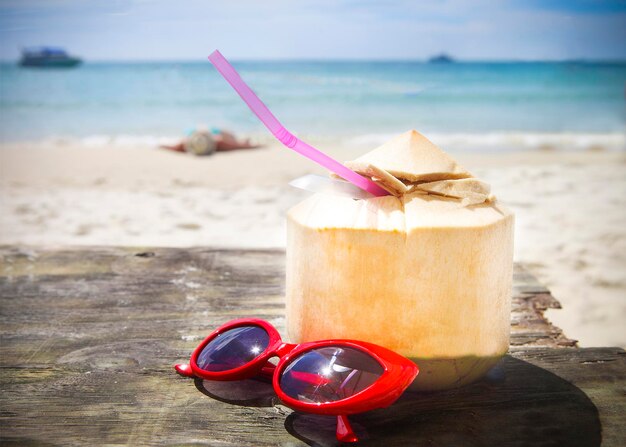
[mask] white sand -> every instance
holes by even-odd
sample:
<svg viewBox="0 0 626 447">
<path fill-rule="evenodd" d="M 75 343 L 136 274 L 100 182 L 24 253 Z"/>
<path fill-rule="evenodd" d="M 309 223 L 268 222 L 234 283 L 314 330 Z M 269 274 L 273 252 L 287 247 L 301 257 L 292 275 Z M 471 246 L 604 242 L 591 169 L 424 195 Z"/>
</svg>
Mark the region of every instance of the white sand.
<svg viewBox="0 0 626 447">
<path fill-rule="evenodd" d="M 277 145 L 263 149 L 219 154 L 202 158 L 167 152 L 150 147 L 93 147 L 67 142 L 63 144 L 22 143 L 0 146 L 0 244 L 56 245 L 70 244 L 154 246 L 284 247 L 285 242 L 285 211 L 308 194 L 287 186 L 289 180 L 309 172 L 325 173 L 299 156 Z M 582 346 L 626 346 L 626 155 L 622 152 L 590 152 L 528 151 L 523 153 L 487 153 L 454 154 L 466 167 L 491 184 L 493 192 L 516 213 L 516 260 L 523 262 L 548 286 L 563 306 L 562 310 L 550 311 L 548 315 L 570 337 L 579 339 Z M 341 160 L 351 159 L 369 148 L 324 142 L 322 146 Z"/>
</svg>

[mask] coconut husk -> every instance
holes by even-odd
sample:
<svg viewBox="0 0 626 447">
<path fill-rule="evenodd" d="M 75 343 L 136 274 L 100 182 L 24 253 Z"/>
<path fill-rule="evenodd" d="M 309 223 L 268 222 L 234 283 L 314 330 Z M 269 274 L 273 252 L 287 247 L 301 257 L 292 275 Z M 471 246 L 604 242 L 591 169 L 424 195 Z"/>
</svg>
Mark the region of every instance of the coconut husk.
<svg viewBox="0 0 626 447">
<path fill-rule="evenodd" d="M 350 166 L 354 171 L 369 178 L 383 188 L 395 196 L 400 196 L 407 193 L 409 191 L 409 187 L 388 172 L 370 164 L 353 162 Z"/>
<path fill-rule="evenodd" d="M 442 180 L 433 182 L 423 183 L 413 185 L 414 189 L 420 190 L 439 195 L 461 199 L 464 206 L 482 203 L 488 200 L 490 195 L 490 186 L 486 183 L 474 178 L 466 178 L 468 179 L 448 180 Z"/>
</svg>

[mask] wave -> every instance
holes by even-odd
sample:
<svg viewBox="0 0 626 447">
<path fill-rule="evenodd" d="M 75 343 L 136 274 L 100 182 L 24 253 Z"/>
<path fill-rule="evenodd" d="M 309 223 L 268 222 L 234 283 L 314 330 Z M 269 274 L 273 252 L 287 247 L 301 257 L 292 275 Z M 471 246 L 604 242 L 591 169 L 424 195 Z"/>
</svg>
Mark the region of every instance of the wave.
<svg viewBox="0 0 626 447">
<path fill-rule="evenodd" d="M 574 132 L 550 133 L 515 132 L 487 132 L 485 133 L 430 133 L 426 136 L 434 143 L 446 150 L 454 151 L 531 150 L 615 150 L 619 151 L 626 150 L 626 134 L 622 132 L 598 133 L 578 133 Z M 376 147 L 393 138 L 396 134 L 368 134 L 350 138 L 349 143 L 359 146 Z"/>
<path fill-rule="evenodd" d="M 180 140 L 180 135 L 165 136 L 145 135 L 135 135 L 123 134 L 115 135 L 96 134 L 83 137 L 67 136 L 55 135 L 36 140 L 23 140 L 8 143 L 28 144 L 60 147 L 65 146 L 78 146 L 86 148 L 119 147 L 155 147 L 164 144 L 171 144 Z"/>
<path fill-rule="evenodd" d="M 523 132 L 487 132 L 483 133 L 427 133 L 427 137 L 444 150 L 453 152 L 476 151 L 561 150 L 570 151 L 591 151 L 595 150 L 626 151 L 626 134 L 618 132 L 598 133 L 577 133 L 573 132 L 551 133 Z M 127 134 L 111 135 L 97 134 L 84 137 L 60 136 L 53 136 L 33 141 L 22 141 L 20 142 L 48 146 L 78 146 L 87 148 L 114 147 L 156 147 L 162 144 L 170 144 L 180 141 L 182 135 L 159 136 L 153 135 L 133 135 Z M 325 134 L 314 134 L 298 135 L 303 139 L 322 149 L 336 145 L 361 147 L 368 150 L 391 140 L 398 133 L 376 133 L 351 136 L 337 136 Z M 277 144 L 275 139 L 267 132 L 255 134 L 245 134 L 241 137 L 249 137 L 260 144 L 267 145 Z"/>
</svg>

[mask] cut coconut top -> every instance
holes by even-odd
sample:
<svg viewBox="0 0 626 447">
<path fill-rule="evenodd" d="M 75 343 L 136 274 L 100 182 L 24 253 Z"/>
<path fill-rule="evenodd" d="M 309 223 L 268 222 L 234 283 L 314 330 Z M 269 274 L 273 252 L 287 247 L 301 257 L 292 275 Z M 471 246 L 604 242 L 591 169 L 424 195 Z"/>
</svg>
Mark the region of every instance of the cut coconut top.
<svg viewBox="0 0 626 447">
<path fill-rule="evenodd" d="M 358 173 L 369 178 L 395 196 L 402 197 L 410 193 L 432 194 L 459 199 L 464 207 L 495 200 L 490 194 L 490 186 L 476 178 L 447 154 L 418 132 L 413 130 L 396 137 L 390 141 L 353 161 L 345 162 L 346 166 Z"/>
<path fill-rule="evenodd" d="M 394 138 L 388 142 L 351 162 L 347 162 L 346 166 L 360 173 L 368 165 L 385 171 L 400 181 L 409 182 L 417 182 L 469 178 L 473 176 L 453 159 L 420 133 L 415 130 L 411 130 Z"/>
</svg>

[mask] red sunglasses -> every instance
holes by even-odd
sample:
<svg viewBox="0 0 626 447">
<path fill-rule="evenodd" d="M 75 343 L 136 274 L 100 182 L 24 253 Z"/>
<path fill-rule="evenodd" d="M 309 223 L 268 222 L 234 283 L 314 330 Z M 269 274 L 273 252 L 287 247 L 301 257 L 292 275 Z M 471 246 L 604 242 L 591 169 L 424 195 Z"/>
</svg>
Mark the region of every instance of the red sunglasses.
<svg viewBox="0 0 626 447">
<path fill-rule="evenodd" d="M 284 404 L 298 411 L 320 414 L 337 415 L 337 440 L 344 442 L 354 442 L 358 440 L 349 423 L 347 415 L 389 406 L 399 397 L 415 378 L 419 370 L 415 364 L 397 353 L 372 343 L 349 340 L 328 340 L 298 344 L 284 343 L 276 329 L 266 321 L 258 319 L 237 319 L 229 322 L 215 330 L 193 351 L 189 364 L 177 364 L 174 369 L 183 376 L 222 381 L 241 380 L 260 375 L 272 379 L 274 390 Z M 268 361 L 271 357 L 280 357 L 276 366 Z"/>
</svg>

